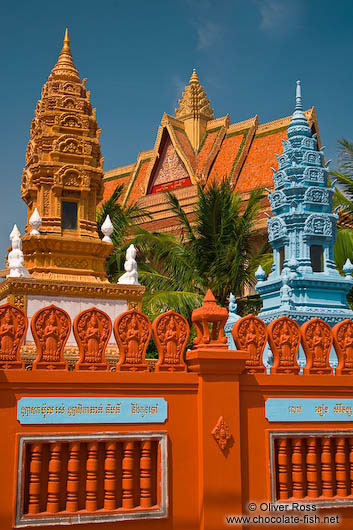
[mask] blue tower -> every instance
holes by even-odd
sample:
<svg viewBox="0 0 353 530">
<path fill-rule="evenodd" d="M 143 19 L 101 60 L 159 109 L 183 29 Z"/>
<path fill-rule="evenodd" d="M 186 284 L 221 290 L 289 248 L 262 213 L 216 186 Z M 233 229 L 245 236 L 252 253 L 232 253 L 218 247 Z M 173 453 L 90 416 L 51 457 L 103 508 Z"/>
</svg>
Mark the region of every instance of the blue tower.
<svg viewBox="0 0 353 530">
<path fill-rule="evenodd" d="M 335 266 L 333 251 L 336 235 L 338 214 L 332 212 L 332 197 L 335 189 L 327 183 L 329 172 L 323 161 L 324 157 L 323 149 L 318 152 L 316 134 L 313 135 L 304 114 L 301 97 L 300 81 L 297 81 L 295 110 L 287 130 L 288 140 L 283 140 L 283 154 L 277 155 L 278 169 L 273 175 L 275 191 L 268 194 L 273 216 L 268 219 L 268 231 L 269 241 L 273 249 L 273 267 L 267 279 L 261 266 L 256 272 L 257 283 L 256 288 L 263 302 L 263 307 L 259 317 L 267 323 L 283 315 L 293 318 L 300 324 L 314 317 L 322 318 L 332 326 L 345 318 L 353 318 L 353 312 L 348 307 L 346 301 L 347 293 L 353 285 L 353 266 L 348 259 L 344 267 L 345 277 L 341 276 Z"/>
</svg>

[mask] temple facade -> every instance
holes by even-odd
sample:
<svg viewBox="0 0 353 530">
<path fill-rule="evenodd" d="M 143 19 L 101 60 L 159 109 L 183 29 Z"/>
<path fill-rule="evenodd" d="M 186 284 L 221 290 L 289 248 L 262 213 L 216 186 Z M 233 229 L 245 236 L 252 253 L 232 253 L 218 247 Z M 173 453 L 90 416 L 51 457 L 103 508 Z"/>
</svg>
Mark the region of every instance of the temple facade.
<svg viewBox="0 0 353 530">
<path fill-rule="evenodd" d="M 256 274 L 258 281 L 256 288 L 262 299 L 263 307 L 259 317 L 268 323 L 284 315 L 288 316 L 301 324 L 314 317 L 318 317 L 333 325 L 345 318 L 352 318 L 353 312 L 347 306 L 346 297 L 353 284 L 353 266 L 348 259 L 344 267 L 345 278 L 339 274 L 334 261 L 334 251 L 338 214 L 332 211 L 332 199 L 334 191 L 334 183 L 329 184 L 329 171 L 324 162 L 323 148 L 319 148 L 316 134 L 312 134 L 312 130 L 307 120 L 302 105 L 301 88 L 299 80 L 297 84 L 295 109 L 287 131 L 288 140 L 282 140 L 283 148 L 282 153 L 277 155 L 278 169 L 273 175 L 275 191 L 268 196 L 273 216 L 268 218 L 268 233 L 269 241 L 273 248 L 273 264 L 271 272 L 266 280 L 264 272 L 260 266 Z"/>
<path fill-rule="evenodd" d="M 109 198 L 118 184 L 124 184 L 124 193 L 122 199 L 125 204 L 139 200 L 139 204 L 150 212 L 152 218 L 141 226 L 151 231 L 178 232 L 179 222 L 170 210 L 164 191 L 172 190 L 191 219 L 197 198 L 197 185 L 206 186 L 213 180 L 220 180 L 225 176 L 229 177 L 235 189 L 246 199 L 254 188 L 268 188 L 273 190 L 273 182 L 271 166 L 275 166 L 276 160 L 275 153 L 280 150 L 282 140 L 286 140 L 290 117 L 286 117 L 260 125 L 257 115 L 241 122 L 231 123 L 229 115 L 216 118 L 195 69 L 175 111 L 175 116 L 164 114 L 158 130 L 154 149 L 138 154 L 137 161 L 130 165 L 109 170 L 104 173 L 104 200 Z M 313 134 L 317 135 L 319 147 L 320 141 L 316 114 L 314 107 L 304 113 Z M 261 214 L 258 219 L 258 229 L 266 232 L 266 218 Z M 268 201 L 264 195 L 262 212 L 268 208 Z"/>
</svg>

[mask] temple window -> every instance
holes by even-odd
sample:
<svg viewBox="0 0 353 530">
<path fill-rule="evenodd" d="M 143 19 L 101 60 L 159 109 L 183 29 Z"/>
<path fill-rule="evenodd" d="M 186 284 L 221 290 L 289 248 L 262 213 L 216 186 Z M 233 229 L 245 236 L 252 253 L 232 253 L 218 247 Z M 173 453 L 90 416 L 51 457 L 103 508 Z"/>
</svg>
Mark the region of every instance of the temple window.
<svg viewBox="0 0 353 530">
<path fill-rule="evenodd" d="M 61 222 L 62 229 L 67 230 L 77 230 L 78 212 L 78 204 L 75 202 L 62 201 Z"/>
<path fill-rule="evenodd" d="M 321 245 L 311 245 L 310 248 L 310 254 L 311 264 L 313 272 L 324 272 L 324 258 L 323 249 Z"/>
<path fill-rule="evenodd" d="M 279 264 L 280 272 L 282 271 L 284 263 L 285 257 L 285 249 L 284 247 L 280 247 L 279 250 Z"/>
</svg>

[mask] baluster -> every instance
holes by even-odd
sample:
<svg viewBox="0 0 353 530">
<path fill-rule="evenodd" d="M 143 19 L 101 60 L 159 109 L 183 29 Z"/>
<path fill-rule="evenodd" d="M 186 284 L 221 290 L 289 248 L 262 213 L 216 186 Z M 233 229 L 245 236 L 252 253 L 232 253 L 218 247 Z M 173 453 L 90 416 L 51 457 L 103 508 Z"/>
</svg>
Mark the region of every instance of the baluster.
<svg viewBox="0 0 353 530">
<path fill-rule="evenodd" d="M 333 477 L 331 457 L 331 442 L 330 438 L 322 438 L 321 462 L 321 466 L 322 488 L 322 495 L 325 497 L 333 497 Z"/>
<path fill-rule="evenodd" d="M 79 483 L 79 479 L 80 459 L 79 461 L 80 443 L 78 442 L 73 442 L 69 444 L 68 472 L 67 479 L 67 492 L 66 511 L 74 512 L 78 510 L 78 499 Z"/>
<path fill-rule="evenodd" d="M 335 438 L 336 454 L 335 452 L 336 475 L 336 495 L 343 497 L 347 496 L 346 472 L 345 457 L 345 439 L 340 437 L 341 438 Z"/>
<path fill-rule="evenodd" d="M 350 495 L 353 495 L 353 437 L 351 437 L 348 439 L 349 443 L 349 459 L 350 477 Z"/>
<path fill-rule="evenodd" d="M 280 438 L 278 441 L 278 471 L 279 493 L 279 499 L 285 499 L 289 498 L 289 480 L 288 465 L 289 461 L 288 456 L 288 438 Z"/>
<path fill-rule="evenodd" d="M 86 511 L 97 511 L 97 482 L 98 460 L 97 456 L 98 450 L 98 442 L 88 442 L 88 450 L 86 466 Z"/>
<path fill-rule="evenodd" d="M 123 445 L 122 473 L 122 507 L 128 509 L 134 507 L 133 484 L 133 478 L 134 460 L 133 456 L 134 452 L 134 441 L 126 441 Z"/>
<path fill-rule="evenodd" d="M 151 480 L 151 467 L 152 463 L 151 454 L 151 450 L 152 444 L 150 440 L 145 440 L 141 442 L 140 470 L 140 507 L 152 507 L 151 488 L 152 485 Z"/>
<path fill-rule="evenodd" d="M 104 508 L 112 510 L 116 508 L 116 499 L 115 495 L 116 491 L 116 444 L 113 440 L 105 443 L 105 451 L 104 474 Z"/>
<path fill-rule="evenodd" d="M 300 499 L 304 497 L 304 478 L 303 465 L 302 442 L 301 438 L 293 438 L 292 452 L 292 496 L 296 498 Z"/>
<path fill-rule="evenodd" d="M 60 478 L 61 464 L 61 443 L 54 443 L 50 445 L 50 452 L 48 470 L 48 486 L 47 509 L 48 512 L 55 513 L 59 511 Z"/>
<path fill-rule="evenodd" d="M 318 483 L 318 464 L 316 440 L 315 438 L 307 438 L 307 453 L 306 457 L 307 471 L 307 495 L 310 497 L 315 498 L 319 496 Z"/>
<path fill-rule="evenodd" d="M 35 443 L 31 445 L 30 464 L 29 487 L 29 497 L 28 514 L 35 514 L 40 512 L 40 491 L 41 487 L 40 480 L 41 476 L 42 460 L 42 445 L 39 443 Z"/>
</svg>

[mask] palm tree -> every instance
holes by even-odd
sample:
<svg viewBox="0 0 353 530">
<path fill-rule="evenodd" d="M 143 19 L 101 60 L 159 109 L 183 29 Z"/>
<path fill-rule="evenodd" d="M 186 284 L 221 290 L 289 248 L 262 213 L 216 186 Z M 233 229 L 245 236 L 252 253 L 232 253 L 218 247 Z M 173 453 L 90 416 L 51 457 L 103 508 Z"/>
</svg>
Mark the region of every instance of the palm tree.
<svg viewBox="0 0 353 530">
<path fill-rule="evenodd" d="M 192 223 L 176 196 L 172 192 L 167 193 L 171 209 L 179 220 L 182 228 L 180 238 L 170 234 L 150 233 L 140 228 L 136 229 L 138 233 L 131 241 L 139 250 L 139 278 L 147 290 L 144 300 L 144 309 L 153 316 L 163 310 L 171 308 L 189 317 L 192 311 L 201 301 L 208 288 L 212 290 L 217 300 L 221 305 L 225 305 L 230 292 L 238 296 L 242 294 L 245 287 L 255 283 L 254 273 L 259 263 L 259 258 L 263 249 L 257 249 L 254 225 L 261 198 L 263 194 L 262 190 L 253 190 L 246 204 L 232 188 L 229 179 L 224 178 L 221 183 L 213 183 L 206 189 L 198 188 L 198 199 Z"/>
<path fill-rule="evenodd" d="M 338 229 L 336 242 L 334 251 L 335 261 L 338 268 L 341 272 L 344 264 L 347 258 L 353 261 L 353 230 L 343 224 L 352 226 L 353 222 L 353 143 L 345 139 L 339 140 L 340 149 L 338 159 L 338 171 L 331 171 L 331 175 L 337 180 L 340 185 L 340 189 L 336 189 L 334 200 L 334 206 L 340 208 L 341 212 L 342 221 L 341 225 Z"/>
<path fill-rule="evenodd" d="M 143 209 L 136 203 L 131 203 L 128 205 L 123 205 L 118 202 L 122 196 L 125 186 L 121 184 L 116 186 L 115 190 L 109 199 L 102 204 L 96 215 L 98 231 L 101 238 L 103 237 L 101 227 L 108 214 L 109 215 L 114 228 L 111 238 L 114 245 L 114 250 L 107 260 L 107 273 L 110 281 L 116 281 L 117 277 L 123 272 L 123 268 L 126 249 L 125 241 L 131 235 L 134 223 L 143 221 L 151 217 L 149 213 Z"/>
</svg>

